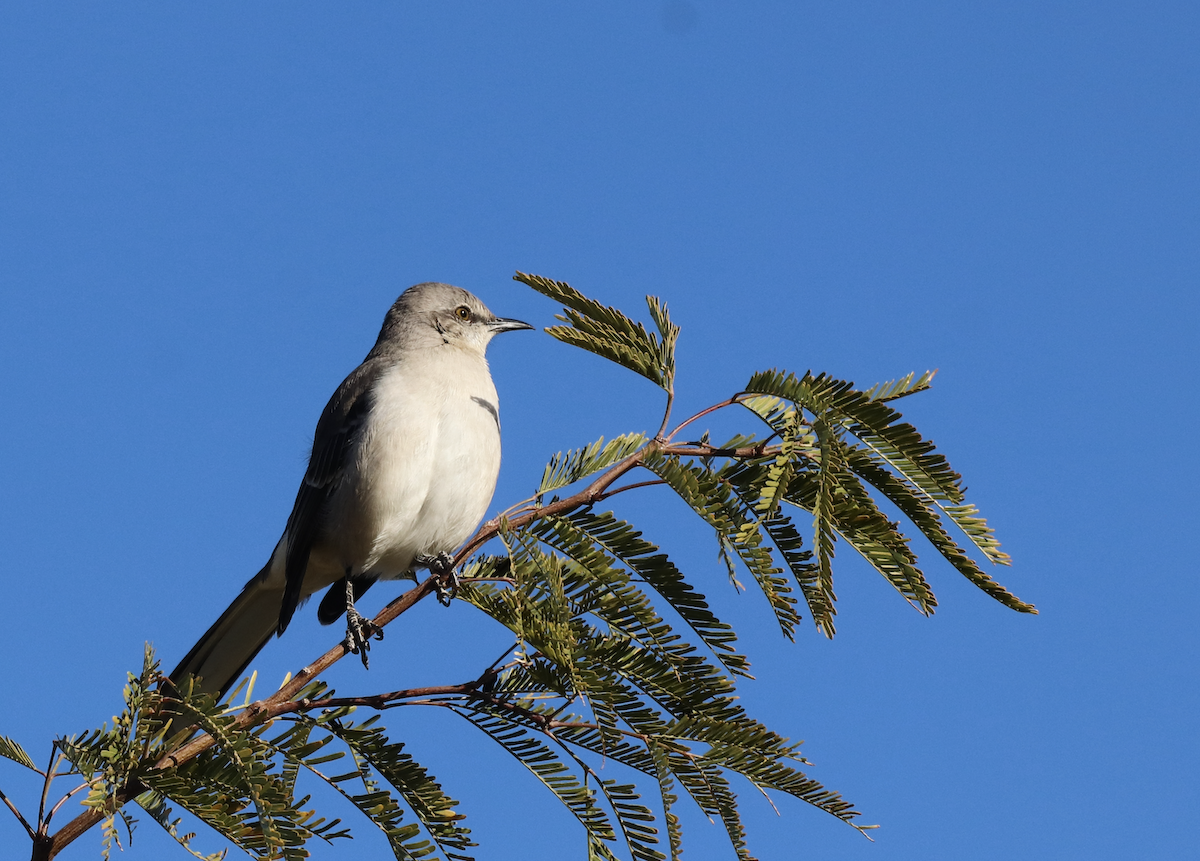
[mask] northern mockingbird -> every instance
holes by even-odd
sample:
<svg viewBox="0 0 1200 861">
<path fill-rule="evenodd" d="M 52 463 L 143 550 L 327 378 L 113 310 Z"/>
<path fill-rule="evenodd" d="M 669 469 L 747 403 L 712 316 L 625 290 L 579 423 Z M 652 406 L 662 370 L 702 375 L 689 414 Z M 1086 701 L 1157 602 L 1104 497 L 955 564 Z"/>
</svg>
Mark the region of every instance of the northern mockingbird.
<svg viewBox="0 0 1200 861">
<path fill-rule="evenodd" d="M 407 289 L 389 309 L 374 347 L 332 395 L 318 422 L 309 463 L 285 529 L 270 559 L 170 675 L 177 682 L 190 675 L 201 679 L 201 690 L 224 694 L 271 637 L 284 632 L 299 604 L 321 588 L 331 587 L 320 603 L 317 618 L 326 625 L 347 614 L 348 645 L 365 659 L 371 627 L 354 608 L 354 600 L 377 580 L 403 577 L 419 566 L 452 577 L 450 555 L 476 528 L 491 501 L 499 470 L 501 451 L 497 395 L 484 354 L 490 339 L 500 332 L 533 328 L 522 321 L 495 317 L 472 293 L 444 283 L 423 283 Z"/>
</svg>

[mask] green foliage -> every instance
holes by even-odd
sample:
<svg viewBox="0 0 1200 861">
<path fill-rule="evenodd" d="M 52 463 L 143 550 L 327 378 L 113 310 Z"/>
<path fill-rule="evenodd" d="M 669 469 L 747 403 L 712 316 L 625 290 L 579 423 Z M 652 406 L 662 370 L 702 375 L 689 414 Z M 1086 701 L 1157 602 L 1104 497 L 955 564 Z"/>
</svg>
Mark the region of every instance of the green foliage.
<svg viewBox="0 0 1200 861">
<path fill-rule="evenodd" d="M 667 559 L 623 522 L 582 508 L 536 519 L 527 528 L 506 530 L 501 536 L 509 552 L 511 583 L 468 581 L 460 596 L 512 630 L 519 643 L 484 705 L 476 701 L 458 711 L 504 746 L 562 800 L 588 831 L 591 855 L 608 858 L 618 851 L 609 843 L 621 843 L 631 859 L 678 858 L 683 836 L 673 810 L 679 787 L 708 815 L 722 822 L 739 857 L 749 858 L 732 779 L 736 775 L 760 789 L 787 793 L 851 823 L 859 814 L 850 804 L 798 771 L 799 749 L 751 718 L 741 705 L 724 660 L 745 674 L 745 658 L 732 655 L 732 631 L 712 616 L 703 598 L 688 590 L 665 600 L 680 585 L 673 577 L 641 578 L 638 569 L 676 572 Z M 597 761 L 619 764 L 652 781 L 667 829 L 666 846 L 650 823 L 661 818 L 643 803 L 634 785 L 601 778 Z M 661 458 L 651 468 L 674 479 L 696 501 L 701 481 L 716 482 L 713 474 Z M 707 647 L 707 655 L 678 635 L 654 609 L 654 595 L 681 616 L 690 615 L 690 627 Z M 749 541 L 736 536 L 738 549 L 756 566 L 764 563 Z"/>
<path fill-rule="evenodd" d="M 705 464 L 652 452 L 647 455 L 642 465 L 658 476 L 690 507 L 716 531 L 721 548 L 731 548 L 752 576 L 768 601 L 782 632 L 791 640 L 800 618 L 795 608 L 796 601 L 782 571 L 775 563 L 766 543 L 755 511 L 738 499 L 727 481 Z"/>
<path fill-rule="evenodd" d="M 469 839 L 470 830 L 460 824 L 465 817 L 457 811 L 457 802 L 445 795 L 439 783 L 404 750 L 404 744 L 390 742 L 377 724 L 380 715 L 373 715 L 357 725 L 348 721 L 341 710 L 327 711 L 319 720 L 300 719 L 314 729 L 323 729 L 344 743 L 352 754 L 357 768 L 355 773 L 327 779 L 384 831 L 397 859 L 416 859 L 435 856 L 458 861 L 471 858 L 462 851 L 474 844 Z M 342 786 L 348 779 L 361 781 L 365 792 L 352 795 Z M 416 822 L 402 823 L 404 807 L 415 813 Z M 394 790 L 395 796 L 374 778 L 376 774 Z"/>
<path fill-rule="evenodd" d="M 106 848 L 117 839 L 113 816 L 123 817 L 130 830 L 135 822 L 120 808 L 136 789 L 136 803 L 195 857 L 218 858 L 224 853 L 203 855 L 192 848 L 193 834 L 183 834 L 167 803 L 168 798 L 256 858 L 299 859 L 307 857 L 305 843 L 314 837 L 329 841 L 352 836 L 337 819 L 328 821 L 307 807 L 310 796 L 297 797 L 298 774 L 302 771 L 322 781 L 365 814 L 385 835 L 397 859 L 445 858 L 449 861 L 470 859 L 460 851 L 471 845 L 454 801 L 445 795 L 435 779 L 377 727 L 378 714 L 356 724 L 348 718 L 353 708 L 332 708 L 313 713 L 290 713 L 249 728 L 240 724 L 237 711 L 193 692 L 165 693 L 156 686 L 162 678 L 149 648 L 142 674 L 131 678 L 125 692 L 126 707 L 111 726 L 57 741 L 57 746 L 91 789 L 83 803 L 107 814 L 102 834 Z M 181 765 L 174 764 L 166 753 L 199 729 L 217 743 Z M 318 766 L 344 759 L 348 753 L 353 768 L 345 774 L 327 775 Z M 299 698 L 310 701 L 331 694 L 319 681 L 302 691 Z M 344 749 L 330 750 L 337 741 Z"/>
<path fill-rule="evenodd" d="M 549 327 L 545 330 L 555 338 L 609 359 L 644 376 L 668 392 L 672 391 L 675 371 L 674 349 L 680 329 L 668 319 L 665 305 L 655 297 L 646 297 L 650 312 L 659 334 L 649 333 L 643 325 L 632 320 L 614 308 L 608 307 L 589 299 L 567 284 L 542 277 L 518 272 L 515 279 L 565 306 L 563 313 L 556 318 L 570 325 Z"/>
<path fill-rule="evenodd" d="M 17 763 L 31 770 L 37 771 L 38 770 L 30 757 L 20 744 L 13 740 L 0 735 L 0 755 Z"/>
<path fill-rule="evenodd" d="M 645 434 L 632 433 L 621 435 L 606 443 L 602 437 L 585 447 L 554 455 L 546 467 L 537 490 L 539 495 L 566 487 L 629 456 L 643 446 L 646 441 Z"/>
<path fill-rule="evenodd" d="M 589 860 L 677 861 L 685 846 L 678 805 L 689 802 L 723 827 L 736 858 L 751 859 L 738 796 L 744 787 L 801 801 L 865 832 L 853 805 L 806 774 L 799 746 L 749 715 L 738 695 L 737 680 L 751 675 L 734 631 L 657 544 L 601 502 L 653 485 L 699 517 L 738 590 L 743 576 L 761 593 L 783 635 L 794 639 L 805 605 L 818 632 L 834 636 L 834 560 L 839 544 L 850 545 L 917 610 L 930 615 L 938 604 L 908 537 L 880 506 L 896 510 L 957 570 L 998 602 L 1022 612 L 1037 612 L 986 574 L 969 550 L 994 563 L 1009 564 L 991 529 L 965 497 L 959 473 L 889 404 L 929 388 L 934 374 L 911 375 L 863 390 L 823 374 L 756 373 L 741 392 L 670 429 L 678 330 L 657 298 L 647 297 L 654 330 L 584 296 L 566 284 L 518 272 L 517 279 L 564 305 L 563 323 L 546 331 L 558 339 L 603 356 L 652 380 L 667 393 L 658 434 L 629 433 L 553 456 L 531 498 L 484 528 L 503 548 L 503 555 L 478 555 L 462 564 L 458 596 L 512 632 L 512 647 L 472 682 L 343 700 L 316 680 L 287 698 L 236 707 L 164 683 L 151 653 L 125 690 L 125 709 L 109 726 L 55 742 L 87 789 L 84 804 L 99 816 L 105 853 L 136 825 L 125 804 L 131 799 L 193 856 L 205 858 L 167 805 L 171 802 L 258 858 L 300 859 L 312 838 L 333 841 L 351 836 L 340 820 L 320 817 L 302 787 L 323 785 L 380 831 L 396 859 L 470 860 L 471 838 L 456 800 L 380 724 L 380 710 L 400 705 L 433 706 L 455 714 L 490 738 L 579 822 Z M 676 439 L 701 417 L 728 407 L 748 409 L 767 436 L 740 435 L 719 446 L 707 434 Z M 37 771 L 21 745 L 0 736 L 0 756 Z M 354 712 L 363 706 L 377 710 L 359 721 Z M 944 524 L 952 524 L 966 541 L 961 546 Z M 544 498 L 568 488 L 572 496 Z"/>
<path fill-rule="evenodd" d="M 167 804 L 165 798 L 156 791 L 148 790 L 134 798 L 135 803 L 140 807 L 172 837 L 186 851 L 194 857 L 203 861 L 221 861 L 226 855 L 225 850 L 204 855 L 192 848 L 191 843 L 195 836 L 194 832 L 181 833 L 182 818 L 173 818 L 172 810 Z"/>
<path fill-rule="evenodd" d="M 670 560 L 657 546 L 643 539 L 642 534 L 610 512 L 597 513 L 589 508 L 580 508 L 566 515 L 543 518 L 530 527 L 537 537 L 552 548 L 570 556 L 598 581 L 595 585 L 601 600 L 607 601 L 617 594 L 628 595 L 631 603 L 638 599 L 629 594 L 633 583 L 639 581 L 652 588 L 677 616 L 683 620 L 726 669 L 739 675 L 748 675 L 749 660 L 735 650 L 736 635 L 732 627 L 718 619 L 711 610 L 705 596 L 694 589 Z M 651 601 L 643 596 L 638 606 L 652 607 Z"/>
<path fill-rule="evenodd" d="M 885 516 L 862 482 L 876 489 L 904 515 L 959 572 L 992 597 L 1016 611 L 1036 613 L 1035 607 L 1017 598 L 988 576 L 942 526 L 941 512 L 993 563 L 1011 564 L 976 507 L 965 501 L 960 476 L 942 455 L 893 409 L 884 403 L 928 389 L 932 372 L 913 380 L 913 375 L 860 393 L 850 383 L 807 372 L 801 379 L 784 372 L 772 371 L 753 375 L 745 391 L 754 395 L 741 401 L 782 437 L 793 432 L 797 416 L 812 429 L 817 445 L 804 438 L 796 448 L 795 475 L 784 499 L 812 514 L 819 558 L 820 599 L 808 603 L 816 625 L 829 635 L 833 635 L 831 562 L 835 537 L 843 537 L 911 603 L 924 613 L 932 613 L 938 604 L 899 525 Z"/>
</svg>

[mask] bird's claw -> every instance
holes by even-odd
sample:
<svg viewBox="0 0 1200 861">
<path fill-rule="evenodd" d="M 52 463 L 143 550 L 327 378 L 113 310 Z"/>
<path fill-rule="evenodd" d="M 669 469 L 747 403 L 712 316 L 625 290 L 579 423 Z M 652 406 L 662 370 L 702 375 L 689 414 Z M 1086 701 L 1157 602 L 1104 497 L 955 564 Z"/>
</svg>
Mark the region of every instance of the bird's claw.
<svg viewBox="0 0 1200 861">
<path fill-rule="evenodd" d="M 365 669 L 369 669 L 369 660 L 370 638 L 383 639 L 383 630 L 364 617 L 353 608 L 347 608 L 347 632 L 346 645 L 350 653 L 359 655 Z"/>
<path fill-rule="evenodd" d="M 460 581 L 457 573 L 453 568 L 446 574 L 439 578 L 436 585 L 436 595 L 439 602 L 444 606 L 449 607 L 452 601 L 457 594 L 460 586 Z"/>
<path fill-rule="evenodd" d="M 438 601 L 444 606 L 448 607 L 458 592 L 460 585 L 460 580 L 453 564 L 453 556 L 443 551 L 434 556 L 421 555 L 414 560 L 427 567 L 432 575 L 436 578 L 435 588 Z"/>
</svg>

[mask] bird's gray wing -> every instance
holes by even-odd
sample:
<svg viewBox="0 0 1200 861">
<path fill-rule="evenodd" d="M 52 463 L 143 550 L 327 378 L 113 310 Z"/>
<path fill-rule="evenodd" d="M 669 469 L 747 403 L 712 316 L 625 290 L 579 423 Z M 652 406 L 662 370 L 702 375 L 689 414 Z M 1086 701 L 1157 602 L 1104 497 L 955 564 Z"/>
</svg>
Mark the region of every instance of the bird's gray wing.
<svg viewBox="0 0 1200 861">
<path fill-rule="evenodd" d="M 381 371 L 381 361 L 370 359 L 354 370 L 332 395 L 317 424 L 310 461 L 287 523 L 286 574 L 285 588 L 278 620 L 277 633 L 282 634 L 287 627 L 299 603 L 304 596 L 303 583 L 311 551 L 321 529 L 325 505 L 343 478 L 354 450 L 356 440 L 369 412 L 373 387 Z"/>
<path fill-rule="evenodd" d="M 378 361 L 361 364 L 336 390 L 318 421 L 311 458 L 287 525 L 286 574 L 283 595 L 271 579 L 271 561 L 257 574 L 172 672 L 171 677 L 178 684 L 188 676 L 200 676 L 203 691 L 223 695 L 275 632 L 283 632 L 304 595 L 303 582 L 309 556 L 320 531 L 324 504 L 340 482 L 353 452 L 356 439 L 370 407 L 372 386 L 380 370 Z"/>
</svg>

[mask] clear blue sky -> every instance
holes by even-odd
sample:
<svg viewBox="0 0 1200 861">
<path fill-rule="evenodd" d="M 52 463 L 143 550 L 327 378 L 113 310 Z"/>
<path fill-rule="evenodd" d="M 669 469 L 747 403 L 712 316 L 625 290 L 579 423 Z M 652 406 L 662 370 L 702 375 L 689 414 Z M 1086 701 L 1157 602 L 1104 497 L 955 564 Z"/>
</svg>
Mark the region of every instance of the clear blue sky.
<svg viewBox="0 0 1200 861">
<path fill-rule="evenodd" d="M 264 561 L 285 523 L 320 407 L 371 344 L 385 309 L 409 283 L 441 279 L 472 289 L 498 313 L 548 325 L 555 307 L 509 279 L 515 268 L 555 277 L 635 313 L 645 292 L 665 297 L 682 329 L 679 409 L 700 408 L 737 390 L 757 368 L 818 369 L 865 384 L 940 367 L 936 386 L 904 409 L 949 456 L 1017 562 L 1001 579 L 1043 612 L 1031 618 L 1002 609 L 926 553 L 940 612 L 923 619 L 856 558 L 838 557 L 839 635 L 829 643 L 806 626 L 793 646 L 776 635 L 760 601 L 728 590 L 708 536 L 685 512 L 657 501 L 629 509 L 743 628 L 759 680 L 743 692 L 751 710 L 785 734 L 805 739 L 812 775 L 849 796 L 879 828 L 874 845 L 826 815 L 785 798 L 779 816 L 746 792 L 752 849 L 764 859 L 1175 859 L 1196 855 L 1198 580 L 1194 563 L 1200 247 L 1200 16 L 1194 3 L 669 3 L 152 3 L 4 3 L 0 16 L 0 421 L 4 711 L 0 729 L 45 758 L 50 738 L 108 720 L 147 639 L 171 666 Z M 540 334 L 515 333 L 492 345 L 492 363 L 502 401 L 506 454 L 496 504 L 526 496 L 550 453 L 625 429 L 653 429 L 660 409 L 652 386 Z M 468 812 L 483 859 L 584 858 L 581 829 L 528 776 L 445 716 L 404 713 L 393 721 Z M 378 649 L 369 678 L 345 661 L 334 677 L 343 692 L 463 680 L 500 641 L 468 607 L 428 607 L 405 617 Z M 270 683 L 334 642 L 309 614 L 257 664 Z M 732 857 L 720 829 L 691 814 L 685 852 L 694 861 Z M 315 848 L 318 860 L 384 856 L 384 844 L 359 820 L 354 847 Z M 181 857 L 146 820 L 127 858 Z M 0 786 L 27 800 L 33 789 L 0 762 Z M 0 846 L 23 846 L 14 822 L 0 811 Z M 98 831 L 61 857 L 96 858 Z"/>
</svg>

